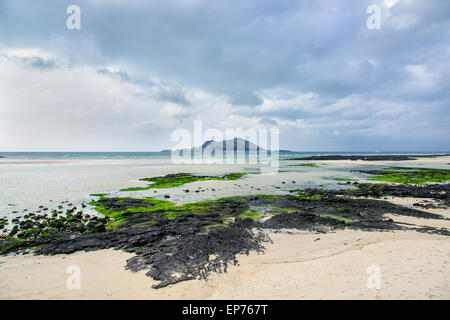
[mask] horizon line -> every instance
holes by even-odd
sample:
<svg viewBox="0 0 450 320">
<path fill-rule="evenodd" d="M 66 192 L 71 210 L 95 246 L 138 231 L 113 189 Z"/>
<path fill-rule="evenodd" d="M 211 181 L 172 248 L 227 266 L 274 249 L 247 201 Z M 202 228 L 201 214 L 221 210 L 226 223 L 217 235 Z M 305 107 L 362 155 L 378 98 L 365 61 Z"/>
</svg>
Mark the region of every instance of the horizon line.
<svg viewBox="0 0 450 320">
<path fill-rule="evenodd" d="M 157 151 L 90 151 L 68 150 L 62 151 L 44 151 L 46 150 L 32 151 L 25 150 L 17 151 L 0 151 L 0 156 L 2 152 L 3 153 L 168 153 L 174 151 L 181 151 L 179 150 L 164 149 Z M 328 151 L 323 150 L 319 151 L 314 151 L 310 150 L 306 151 L 300 151 L 285 149 L 280 149 L 278 150 L 268 150 L 266 151 L 277 152 L 306 153 L 334 152 L 345 153 L 359 152 L 360 153 L 372 153 L 395 152 L 404 152 L 411 153 L 415 152 L 438 153 L 450 153 L 450 150 L 435 150 L 431 151 L 417 150 L 397 150 L 393 151 L 381 150 L 377 150 L 347 151 L 334 151 L 336 150 Z M 229 152 L 235 152 L 234 150 Z"/>
</svg>

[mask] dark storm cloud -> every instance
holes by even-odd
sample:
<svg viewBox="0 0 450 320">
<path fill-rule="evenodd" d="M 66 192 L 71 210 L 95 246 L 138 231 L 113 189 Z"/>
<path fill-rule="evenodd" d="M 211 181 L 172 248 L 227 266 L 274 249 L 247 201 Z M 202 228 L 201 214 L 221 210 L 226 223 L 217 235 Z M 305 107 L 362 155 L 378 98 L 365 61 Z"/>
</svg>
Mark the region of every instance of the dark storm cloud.
<svg viewBox="0 0 450 320">
<path fill-rule="evenodd" d="M 186 97 L 186 92 L 181 88 L 176 86 L 172 86 L 162 83 L 156 83 L 148 79 L 142 78 L 138 79 L 133 77 L 128 73 L 123 71 L 112 71 L 106 68 L 101 68 L 97 70 L 99 74 L 118 79 L 122 81 L 138 85 L 145 91 L 139 94 L 141 96 L 151 96 L 160 100 L 164 101 L 168 101 L 185 105 L 187 105 L 190 103 Z"/>
</svg>

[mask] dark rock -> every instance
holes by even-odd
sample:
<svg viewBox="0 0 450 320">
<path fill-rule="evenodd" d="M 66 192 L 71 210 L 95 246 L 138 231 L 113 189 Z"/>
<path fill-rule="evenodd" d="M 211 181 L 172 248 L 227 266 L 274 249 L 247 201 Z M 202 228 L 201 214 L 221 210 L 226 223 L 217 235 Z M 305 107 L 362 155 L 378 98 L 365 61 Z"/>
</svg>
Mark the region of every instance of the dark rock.
<svg viewBox="0 0 450 320">
<path fill-rule="evenodd" d="M 449 156 L 449 154 L 444 154 L 440 155 L 351 155 L 347 156 L 341 155 L 312 156 L 311 157 L 295 158 L 291 158 L 287 160 L 348 160 L 352 160 L 357 161 L 355 160 L 374 161 L 400 161 L 413 160 L 417 160 L 417 158 L 431 158 L 443 156 Z"/>
<path fill-rule="evenodd" d="M 66 254 L 78 251 L 89 251 L 109 248 L 113 248 L 136 254 L 127 263 L 126 268 L 133 271 L 148 270 L 147 275 L 160 282 L 153 287 L 158 288 L 181 281 L 198 278 L 205 279 L 210 272 L 226 272 L 228 263 L 237 263 L 236 254 L 254 251 L 262 251 L 264 242 L 271 241 L 264 230 L 296 229 L 322 233 L 345 228 L 370 231 L 412 230 L 417 232 L 450 236 L 450 232 L 446 229 L 430 227 L 419 227 L 393 221 L 384 217 L 386 213 L 430 219 L 447 219 L 440 215 L 398 205 L 380 200 L 355 198 L 353 197 L 394 195 L 399 196 L 424 195 L 428 198 L 444 200 L 448 199 L 448 187 L 444 185 L 420 187 L 361 184 L 354 190 L 339 190 L 307 189 L 288 195 L 272 197 L 257 196 L 237 197 L 202 203 L 203 207 L 180 211 L 174 216 L 170 208 L 134 213 L 126 209 L 153 206 L 144 199 L 118 198 L 104 198 L 99 200 L 104 207 L 116 211 L 128 211 L 122 221 L 114 230 L 106 231 L 105 225 L 109 219 L 94 217 L 84 226 L 79 222 L 68 223 L 64 217 L 52 218 L 51 225 L 59 232 L 54 232 L 44 237 L 35 237 L 33 229 L 23 230 L 15 226 L 21 237 L 28 240 L 13 245 L 14 249 L 39 246 L 35 254 Z M 249 218 L 242 219 L 240 215 L 251 207 L 276 208 L 276 213 L 263 222 L 255 221 Z M 226 226 L 210 227 L 223 223 L 224 218 L 235 217 L 235 222 Z M 11 249 L 11 242 L 0 242 L 0 250 L 5 246 Z M 26 227 L 30 222 L 33 227 L 35 222 L 28 220 L 18 223 Z M 85 235 L 84 228 L 88 231 Z"/>
</svg>

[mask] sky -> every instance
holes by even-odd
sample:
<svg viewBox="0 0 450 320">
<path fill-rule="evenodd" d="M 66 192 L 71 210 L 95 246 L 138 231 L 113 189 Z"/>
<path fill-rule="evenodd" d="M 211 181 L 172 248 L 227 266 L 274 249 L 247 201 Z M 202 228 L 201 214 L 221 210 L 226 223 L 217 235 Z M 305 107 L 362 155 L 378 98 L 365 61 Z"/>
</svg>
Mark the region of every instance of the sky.
<svg viewBox="0 0 450 320">
<path fill-rule="evenodd" d="M 172 148 L 178 142 L 171 140 L 175 131 L 181 129 L 193 132 L 194 121 L 201 121 L 204 129 L 229 130 L 253 130 L 279 128 L 280 148 L 301 151 L 450 151 L 450 0 L 286 0 L 282 1 L 266 0 L 44 0 L 1 0 L 0 5 L 0 151 L 155 151 Z M 77 5 L 80 9 L 80 29 L 69 29 L 67 7 Z M 371 4 L 380 8 L 380 29 L 368 28 L 367 21 L 372 15 L 367 9 Z"/>
</svg>

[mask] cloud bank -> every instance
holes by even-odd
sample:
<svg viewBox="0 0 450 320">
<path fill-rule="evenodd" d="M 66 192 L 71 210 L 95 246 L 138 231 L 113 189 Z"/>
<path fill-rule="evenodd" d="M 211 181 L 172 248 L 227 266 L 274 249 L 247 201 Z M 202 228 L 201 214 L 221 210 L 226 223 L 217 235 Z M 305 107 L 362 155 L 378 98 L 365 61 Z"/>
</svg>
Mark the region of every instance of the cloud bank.
<svg viewBox="0 0 450 320">
<path fill-rule="evenodd" d="M 280 127 L 281 148 L 303 151 L 448 151 L 450 132 L 450 2 L 445 0 L 321 1 L 210 1 L 202 0 L 138 1 L 104 0 L 57 1 L 5 0 L 0 5 L 0 150 L 154 151 L 173 146 L 171 132 L 179 128 L 191 129 L 195 120 L 202 120 L 205 128 L 234 129 Z M 75 3 L 81 7 L 81 30 L 68 30 L 66 8 Z M 368 30 L 366 8 L 373 3 L 381 8 L 381 30 Z"/>
</svg>

